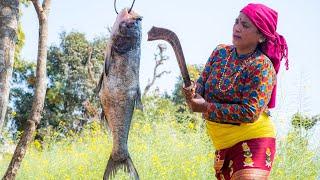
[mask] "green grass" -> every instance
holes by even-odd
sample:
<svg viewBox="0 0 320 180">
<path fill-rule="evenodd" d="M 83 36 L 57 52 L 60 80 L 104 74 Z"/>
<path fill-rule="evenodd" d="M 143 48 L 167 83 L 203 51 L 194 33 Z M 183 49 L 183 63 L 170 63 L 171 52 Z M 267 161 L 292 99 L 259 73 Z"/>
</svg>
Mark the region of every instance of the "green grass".
<svg viewBox="0 0 320 180">
<path fill-rule="evenodd" d="M 139 173 L 141 179 L 214 179 L 214 172 L 212 167 L 214 155 L 211 143 L 205 133 L 198 127 L 191 123 L 184 126 L 173 122 L 153 123 L 138 123 L 133 123 L 129 140 L 129 147 L 133 161 Z M 33 142 L 28 151 L 24 159 L 18 174 L 17 179 L 101 179 L 112 147 L 110 136 L 99 128 L 98 124 L 93 124 L 80 135 L 73 135 L 54 143 L 50 142 L 42 145 L 37 141 Z M 277 154 L 272 173 L 272 179 L 316 179 L 319 172 L 319 154 L 309 151 L 302 142 L 291 134 L 285 139 L 279 141 Z M 6 169 L 10 159 L 9 154 L 0 161 L 0 174 L 2 175 Z M 127 175 L 120 172 L 115 179 L 128 179 Z"/>
<path fill-rule="evenodd" d="M 294 180 L 307 179 L 305 180 L 314 179 L 320 179 L 320 152 L 319 145 L 316 150 L 312 151 L 308 148 L 308 142 L 307 138 L 300 137 L 297 132 L 290 132 L 287 137 L 278 141 L 277 152 L 274 165 L 273 166 L 273 170 L 271 176 L 272 178 L 278 180 L 285 180 L 290 179 Z"/>
<path fill-rule="evenodd" d="M 212 162 L 214 154 L 211 143 L 204 133 L 200 133 L 191 128 L 187 133 L 179 131 L 178 124 L 172 122 L 160 124 L 154 123 L 133 123 L 129 140 L 129 150 L 133 160 L 141 179 L 211 179 L 215 176 L 212 167 Z M 99 129 L 99 125 L 85 131 L 81 136 L 77 135 L 65 139 L 55 143 L 46 144 L 42 148 L 38 141 L 35 141 L 28 150 L 18 174 L 17 179 L 101 179 L 103 175 L 112 146 L 110 137 Z M 0 163 L 0 173 L 2 176 L 10 160 L 10 156 L 8 154 Z M 116 179 L 126 179 L 124 173 L 119 173 Z M 193 128 L 193 124 L 189 127 Z"/>
</svg>

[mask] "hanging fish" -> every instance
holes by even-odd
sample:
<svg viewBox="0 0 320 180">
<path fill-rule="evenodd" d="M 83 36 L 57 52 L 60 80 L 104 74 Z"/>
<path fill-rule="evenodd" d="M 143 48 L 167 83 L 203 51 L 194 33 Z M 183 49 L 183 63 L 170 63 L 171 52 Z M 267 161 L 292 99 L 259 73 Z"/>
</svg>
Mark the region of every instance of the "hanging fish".
<svg viewBox="0 0 320 180">
<path fill-rule="evenodd" d="M 131 175 L 135 179 L 139 179 L 139 176 L 129 154 L 127 144 L 129 131 L 134 108 L 142 109 L 141 94 L 139 84 L 139 72 L 141 48 L 141 23 L 142 17 L 133 11 L 129 12 L 127 9 L 123 9 L 118 15 L 111 32 L 111 37 L 107 45 L 107 51 L 105 61 L 104 70 L 98 85 L 99 96 L 105 116 L 105 118 L 112 133 L 113 141 L 113 146 L 104 175 L 103 179 L 108 179 L 114 176 L 119 169 L 123 169 Z"/>
</svg>

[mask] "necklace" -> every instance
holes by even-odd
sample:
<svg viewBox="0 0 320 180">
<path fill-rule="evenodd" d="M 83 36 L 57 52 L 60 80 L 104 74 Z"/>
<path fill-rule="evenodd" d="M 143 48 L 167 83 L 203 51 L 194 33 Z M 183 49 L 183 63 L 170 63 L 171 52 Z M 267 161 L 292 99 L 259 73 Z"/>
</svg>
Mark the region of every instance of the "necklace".
<svg viewBox="0 0 320 180">
<path fill-rule="evenodd" d="M 228 56 L 226 60 L 226 62 L 223 69 L 221 69 L 222 73 L 222 75 L 218 83 L 218 87 L 221 93 L 222 91 L 223 93 L 231 89 L 232 86 L 235 82 L 240 73 L 243 69 L 244 68 L 243 64 L 244 65 L 248 64 L 246 63 L 253 59 L 254 55 L 256 51 L 253 51 L 249 56 L 249 57 L 244 60 L 243 61 L 242 65 L 241 67 L 236 70 L 236 72 L 234 80 L 233 79 L 232 83 L 230 82 L 228 86 L 224 89 L 221 88 L 221 85 L 223 81 L 224 83 L 226 69 L 228 62 L 231 58 L 232 53 L 235 48 L 232 48 L 229 55 Z"/>
</svg>

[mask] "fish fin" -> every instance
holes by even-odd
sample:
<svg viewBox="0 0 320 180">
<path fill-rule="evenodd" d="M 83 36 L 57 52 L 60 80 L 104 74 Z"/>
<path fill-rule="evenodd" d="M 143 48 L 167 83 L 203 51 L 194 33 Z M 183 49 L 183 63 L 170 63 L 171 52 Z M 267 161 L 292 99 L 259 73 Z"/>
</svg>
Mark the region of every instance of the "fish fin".
<svg viewBox="0 0 320 180">
<path fill-rule="evenodd" d="M 143 106 L 141 98 L 141 94 L 140 87 L 138 87 L 137 91 L 137 95 L 135 101 L 135 107 L 140 110 L 143 111 Z"/>
<path fill-rule="evenodd" d="M 108 120 L 106 117 L 104 112 L 102 108 L 102 110 L 100 114 L 100 121 L 102 126 L 100 127 L 105 127 L 109 133 L 111 132 Z"/>
<path fill-rule="evenodd" d="M 107 77 L 108 75 L 109 69 L 111 62 L 109 61 L 112 61 L 108 58 L 106 58 L 105 63 L 105 68 L 104 72 Z"/>
<path fill-rule="evenodd" d="M 104 73 L 102 73 L 99 80 L 98 84 L 94 90 L 95 94 L 98 96 L 102 86 L 103 78 Z"/>
<path fill-rule="evenodd" d="M 119 161 L 117 161 L 113 160 L 112 156 L 110 156 L 108 162 L 104 175 L 103 179 L 106 180 L 110 180 L 108 179 L 114 178 L 115 175 L 119 169 L 123 169 L 126 172 L 130 174 L 130 176 L 136 180 L 139 180 L 139 176 L 135 167 L 129 155 L 126 159 Z"/>
<path fill-rule="evenodd" d="M 107 44 L 106 56 L 105 59 L 104 72 L 107 77 L 108 75 L 111 62 L 111 52 L 112 54 L 111 49 L 112 45 L 112 41 L 110 40 Z"/>
<path fill-rule="evenodd" d="M 110 40 L 107 44 L 106 53 L 104 67 L 104 69 L 101 75 L 97 86 L 94 91 L 95 91 L 96 95 L 98 96 L 101 89 L 104 76 L 104 74 L 108 75 L 109 69 L 111 62 L 111 46 L 112 42 Z"/>
</svg>

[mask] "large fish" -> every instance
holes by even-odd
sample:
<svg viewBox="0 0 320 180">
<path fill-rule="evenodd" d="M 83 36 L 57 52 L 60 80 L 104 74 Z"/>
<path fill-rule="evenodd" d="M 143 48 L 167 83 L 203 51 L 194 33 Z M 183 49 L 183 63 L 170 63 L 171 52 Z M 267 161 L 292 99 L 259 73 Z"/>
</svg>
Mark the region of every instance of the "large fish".
<svg viewBox="0 0 320 180">
<path fill-rule="evenodd" d="M 130 126 L 133 113 L 135 107 L 142 109 L 141 96 L 139 84 L 139 75 L 140 57 L 141 51 L 140 47 L 141 41 L 141 23 L 142 17 L 132 11 L 130 13 L 124 8 L 119 14 L 112 28 L 111 37 L 107 45 L 107 49 L 104 70 L 99 83 L 98 89 L 100 89 L 99 94 L 102 106 L 108 125 L 111 130 L 113 139 L 113 146 L 104 175 L 103 179 L 108 179 L 114 176 L 119 169 L 123 169 L 127 172 L 135 179 L 139 179 L 139 177 L 135 167 L 129 155 L 127 143 Z"/>
</svg>

